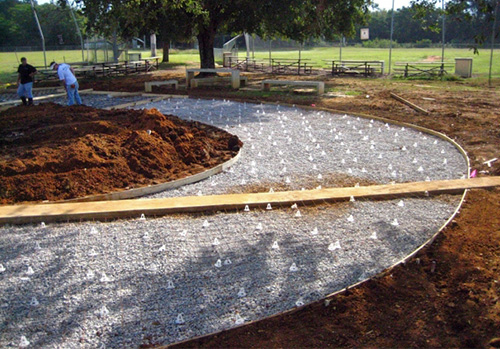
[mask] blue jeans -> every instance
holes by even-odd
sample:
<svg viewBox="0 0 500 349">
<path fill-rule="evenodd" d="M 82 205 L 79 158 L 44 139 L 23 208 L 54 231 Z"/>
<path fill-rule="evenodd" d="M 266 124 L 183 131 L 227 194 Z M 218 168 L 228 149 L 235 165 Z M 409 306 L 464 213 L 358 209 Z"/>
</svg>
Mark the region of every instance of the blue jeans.
<svg viewBox="0 0 500 349">
<path fill-rule="evenodd" d="M 19 84 L 17 92 L 18 96 L 21 97 L 33 98 L 32 92 L 33 82 L 28 82 L 30 83 L 20 84 Z"/>
<path fill-rule="evenodd" d="M 80 96 L 78 92 L 79 85 L 78 82 L 76 82 L 72 85 L 74 85 L 74 88 L 71 87 L 71 85 L 67 85 L 68 106 L 70 106 L 76 103 L 77 104 L 81 105 L 82 103 Z"/>
</svg>

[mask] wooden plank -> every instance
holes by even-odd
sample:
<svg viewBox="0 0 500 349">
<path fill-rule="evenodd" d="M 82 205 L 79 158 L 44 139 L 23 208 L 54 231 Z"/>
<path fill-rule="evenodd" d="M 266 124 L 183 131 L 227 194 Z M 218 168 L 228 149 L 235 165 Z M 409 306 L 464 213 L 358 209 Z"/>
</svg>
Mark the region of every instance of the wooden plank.
<svg viewBox="0 0 500 349">
<path fill-rule="evenodd" d="M 377 185 L 372 186 L 341 188 L 327 188 L 317 190 L 238 194 L 180 197 L 157 199 L 88 202 L 82 203 L 70 203 L 27 205 L 16 205 L 0 207 L 0 224 L 13 224 L 39 222 L 64 221 L 90 219 L 110 219 L 128 217 L 138 217 L 142 214 L 149 216 L 155 216 L 175 213 L 243 209 L 246 204 L 252 207 L 264 207 L 269 203 L 274 206 L 287 205 L 299 202 L 304 203 L 311 203 L 329 201 L 347 200 L 352 196 L 357 198 L 378 199 L 393 198 L 406 195 L 416 196 L 417 195 L 461 192 L 467 189 L 500 186 L 500 177 L 480 177 L 471 179 L 446 180 Z"/>
<path fill-rule="evenodd" d="M 109 95 L 114 97 L 133 96 L 141 95 L 143 93 L 141 92 L 130 92 L 112 91 L 92 91 L 92 94 L 101 95 Z"/>
<path fill-rule="evenodd" d="M 167 98 L 166 96 L 163 96 L 154 98 L 149 98 L 142 100 L 114 106 L 103 108 L 107 110 L 120 109 L 131 107 L 133 107 L 145 104 L 157 102 Z"/>
<path fill-rule="evenodd" d="M 146 93 L 144 92 L 140 94 L 143 96 L 149 97 L 154 96 L 158 97 L 175 98 L 186 99 L 190 97 L 187 95 L 168 94 L 150 93 Z"/>
<path fill-rule="evenodd" d="M 94 88 L 90 88 L 88 89 L 80 90 L 78 91 L 80 95 L 81 94 L 92 94 L 94 92 L 93 89 Z M 63 94 L 66 95 L 66 92 Z"/>
<path fill-rule="evenodd" d="M 68 94 L 65 92 L 61 92 L 63 93 L 50 94 L 50 95 L 34 97 L 33 99 L 34 101 L 38 101 L 53 98 L 66 96 Z M 20 102 L 17 100 L 10 100 L 12 101 L 8 101 L 0 103 L 0 106 L 7 105 L 16 104 Z M 89 93 L 93 91 L 93 89 L 85 89 L 78 92 L 81 94 Z"/>
<path fill-rule="evenodd" d="M 390 94 L 392 98 L 393 98 L 406 105 L 419 112 L 423 113 L 427 115 L 429 114 L 429 111 L 426 110 L 418 106 L 399 96 L 391 92 Z"/>
<path fill-rule="evenodd" d="M 50 90 L 54 90 L 54 89 L 58 91 L 58 92 L 63 91 L 65 90 L 59 85 L 60 86 L 48 87 L 36 87 L 32 88 L 32 91 L 39 91 Z"/>
</svg>

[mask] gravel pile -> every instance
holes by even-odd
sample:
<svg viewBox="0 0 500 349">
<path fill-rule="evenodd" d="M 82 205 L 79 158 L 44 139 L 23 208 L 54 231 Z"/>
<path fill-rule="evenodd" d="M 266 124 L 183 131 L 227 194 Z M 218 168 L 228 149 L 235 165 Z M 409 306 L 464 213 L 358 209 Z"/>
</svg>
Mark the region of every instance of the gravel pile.
<svg viewBox="0 0 500 349">
<path fill-rule="evenodd" d="M 225 329 L 299 306 L 374 275 L 407 255 L 430 238 L 454 211 L 459 201 L 457 195 L 377 201 L 355 201 L 311 207 L 303 206 L 241 212 L 218 212 L 213 214 L 185 215 L 116 221 L 0 227 L 0 347 L 16 347 L 21 345 L 62 347 L 135 346 L 142 344 L 166 344 Z M 213 100 L 174 99 L 147 105 L 163 112 L 220 126 L 239 136 L 244 142 L 241 159 L 230 170 L 199 183 L 154 195 L 160 197 L 236 192 L 252 188 L 281 190 L 333 185 L 339 177 L 351 176 L 356 180 L 382 183 L 463 177 L 467 170 L 465 161 L 453 146 L 437 138 L 411 130 L 353 117 L 272 105 L 260 105 Z"/>
</svg>

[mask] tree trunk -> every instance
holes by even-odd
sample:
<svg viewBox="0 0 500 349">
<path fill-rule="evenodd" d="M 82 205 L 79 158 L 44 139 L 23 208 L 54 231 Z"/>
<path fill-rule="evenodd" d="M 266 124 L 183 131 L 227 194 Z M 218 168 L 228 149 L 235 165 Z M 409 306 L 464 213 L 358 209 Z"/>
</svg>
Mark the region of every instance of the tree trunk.
<svg viewBox="0 0 500 349">
<path fill-rule="evenodd" d="M 169 57 L 170 41 L 167 39 L 166 38 L 163 42 L 163 57 L 162 62 L 169 62 Z"/>
<path fill-rule="evenodd" d="M 216 30 L 215 26 L 210 25 L 207 27 L 201 28 L 199 33 L 197 37 L 199 46 L 201 68 L 215 68 L 214 45 L 215 36 Z"/>
</svg>

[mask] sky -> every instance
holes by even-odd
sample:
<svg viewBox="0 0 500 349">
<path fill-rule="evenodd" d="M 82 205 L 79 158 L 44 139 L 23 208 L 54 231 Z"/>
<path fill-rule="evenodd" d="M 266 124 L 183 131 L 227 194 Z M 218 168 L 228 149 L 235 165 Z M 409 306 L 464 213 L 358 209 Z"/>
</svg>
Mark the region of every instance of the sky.
<svg viewBox="0 0 500 349">
<path fill-rule="evenodd" d="M 382 9 L 390 10 L 392 7 L 392 0 L 375 0 L 374 2 L 379 5 L 379 8 Z M 410 5 L 410 0 L 395 0 L 395 5 L 394 3 L 395 9 L 397 9 L 403 7 L 409 7 Z"/>
<path fill-rule="evenodd" d="M 392 7 L 392 0 L 375 0 L 374 2 L 379 5 L 379 8 L 382 9 L 390 10 Z M 395 9 L 397 9 L 404 6 L 407 7 L 409 6 L 410 0 L 395 0 Z M 38 4 L 42 4 L 51 2 L 49 1 L 51 0 L 38 0 Z"/>
</svg>

